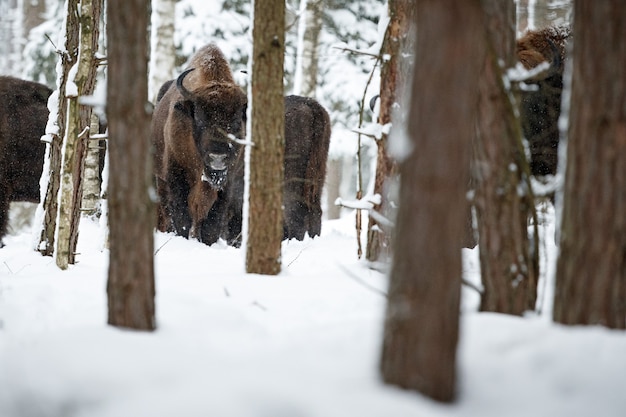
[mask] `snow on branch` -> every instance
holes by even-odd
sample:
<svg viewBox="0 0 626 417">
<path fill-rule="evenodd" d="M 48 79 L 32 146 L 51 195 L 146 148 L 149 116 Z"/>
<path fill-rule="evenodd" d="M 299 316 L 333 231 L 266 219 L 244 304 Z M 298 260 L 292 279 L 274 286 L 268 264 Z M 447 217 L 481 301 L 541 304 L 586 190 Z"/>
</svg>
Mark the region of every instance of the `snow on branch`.
<svg viewBox="0 0 626 417">
<path fill-rule="evenodd" d="M 336 205 L 347 208 L 359 210 L 367 210 L 372 218 L 376 221 L 377 224 L 382 227 L 392 229 L 394 228 L 394 223 L 379 212 L 373 209 L 374 207 L 381 204 L 383 198 L 378 194 L 366 196 L 358 200 L 344 200 L 338 197 L 334 204 Z"/>
<path fill-rule="evenodd" d="M 543 78 L 546 76 L 551 67 L 551 65 L 547 62 L 543 62 L 532 69 L 526 70 L 519 62 L 515 67 L 507 69 L 505 77 L 512 82 L 516 82 L 520 83 L 526 81 L 530 81 Z"/>
<path fill-rule="evenodd" d="M 372 123 L 362 128 L 352 129 L 351 131 L 358 134 L 370 137 L 376 140 L 381 140 L 383 135 L 389 135 L 392 125 L 392 123 L 388 123 L 383 125 L 376 123 Z"/>
</svg>

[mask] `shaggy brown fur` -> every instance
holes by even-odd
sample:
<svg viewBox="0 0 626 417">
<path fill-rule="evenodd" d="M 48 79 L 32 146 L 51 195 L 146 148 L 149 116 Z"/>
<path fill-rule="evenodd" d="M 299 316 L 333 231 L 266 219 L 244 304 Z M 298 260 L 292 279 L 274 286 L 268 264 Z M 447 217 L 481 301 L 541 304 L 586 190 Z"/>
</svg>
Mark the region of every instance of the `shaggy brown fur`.
<svg viewBox="0 0 626 417">
<path fill-rule="evenodd" d="M 0 76 L 0 247 L 2 247 L 2 238 L 6 232 L 9 206 L 11 201 L 19 201 L 40 202 L 39 181 L 42 173 L 45 145 L 40 139 L 45 132 L 48 116 L 47 101 L 52 91 L 44 85 L 11 77 Z"/>
<path fill-rule="evenodd" d="M 285 146 L 283 199 L 284 203 L 284 239 L 296 238 L 301 241 L 307 233 L 312 237 L 320 235 L 322 220 L 321 196 L 326 174 L 326 167 L 331 131 L 330 118 L 325 109 L 314 99 L 294 95 L 285 97 Z M 243 192 L 244 188 L 243 169 L 237 174 L 236 201 L 229 213 L 229 222 L 223 232 L 223 237 L 229 244 L 239 246 L 241 239 Z"/>
<path fill-rule="evenodd" d="M 325 109 L 316 101 L 310 98 L 291 95 L 285 98 L 285 156 L 284 169 L 285 173 L 284 196 L 284 239 L 295 238 L 301 241 L 307 232 L 312 237 L 320 235 L 322 211 L 321 204 L 321 196 L 326 174 L 326 166 L 331 132 L 330 119 Z"/>
<path fill-rule="evenodd" d="M 566 44 L 570 36 L 569 28 L 559 27 L 551 27 L 536 31 L 530 31 L 517 41 L 517 57 L 526 69 L 531 69 L 543 62 L 547 62 L 551 65 L 548 70 L 539 74 L 526 82 L 533 88 L 522 91 L 520 113 L 523 132 L 529 144 L 531 156 L 531 173 L 536 176 L 549 175 L 554 175 L 557 169 L 559 133 L 558 128 L 558 119 L 560 114 L 563 68 L 566 55 Z"/>
<path fill-rule="evenodd" d="M 242 147 L 229 139 L 229 135 L 239 138 L 245 137 L 245 113 L 247 97 L 234 82 L 229 66 L 220 50 L 213 44 L 200 49 L 190 61 L 189 69 L 180 75 L 176 83 L 168 82 L 162 89 L 167 88 L 155 108 L 152 125 L 152 134 L 155 153 L 155 173 L 160 201 L 158 209 L 158 229 L 164 231 L 174 230 L 179 235 L 197 238 L 207 244 L 214 243 L 219 237 L 232 196 L 231 174 L 242 161 L 240 157 Z"/>
</svg>

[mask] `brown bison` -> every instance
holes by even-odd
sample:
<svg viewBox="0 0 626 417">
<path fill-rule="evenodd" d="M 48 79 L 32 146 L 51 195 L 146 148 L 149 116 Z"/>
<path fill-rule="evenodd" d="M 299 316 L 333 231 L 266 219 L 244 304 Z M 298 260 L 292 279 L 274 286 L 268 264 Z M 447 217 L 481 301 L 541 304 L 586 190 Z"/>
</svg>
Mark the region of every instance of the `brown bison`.
<svg viewBox="0 0 626 417">
<path fill-rule="evenodd" d="M 233 194 L 234 173 L 243 170 L 242 148 L 235 139 L 244 138 L 247 97 L 235 83 L 227 61 L 217 46 L 211 44 L 200 49 L 192 58 L 188 68 L 173 82 L 166 83 L 162 88 L 154 111 L 152 123 L 152 134 L 155 156 L 155 172 L 159 205 L 158 229 L 162 231 L 173 231 L 182 236 L 195 238 L 207 244 L 212 244 L 219 238 L 226 221 Z"/>
<path fill-rule="evenodd" d="M 326 174 L 326 166 L 331 132 L 330 119 L 325 109 L 315 99 L 292 95 L 285 97 L 285 150 L 284 173 L 284 239 L 296 238 L 301 241 L 307 232 L 312 237 L 320 235 L 322 211 L 321 204 L 321 196 Z"/>
<path fill-rule="evenodd" d="M 45 145 L 40 139 L 44 135 L 49 113 L 47 106 L 47 100 L 53 90 L 41 84 L 0 75 L 0 248 L 7 228 L 9 204 L 13 201 L 39 202 L 40 196 L 39 181 L 42 173 Z"/>
<path fill-rule="evenodd" d="M 312 237 L 320 235 L 322 221 L 321 195 L 324 183 L 331 131 L 329 115 L 323 107 L 312 98 L 290 95 L 285 98 L 285 136 L 283 201 L 284 205 L 284 239 L 296 239 L 303 240 L 306 234 Z M 237 175 L 237 200 L 230 209 L 229 221 L 221 236 L 230 244 L 238 246 L 240 242 L 243 196 L 243 169 Z"/>
<path fill-rule="evenodd" d="M 531 173 L 536 176 L 554 175 L 557 169 L 559 133 L 558 124 L 561 105 L 561 94 L 563 86 L 563 72 L 566 44 L 570 36 L 570 30 L 564 27 L 550 27 L 540 30 L 527 32 L 524 36 L 517 40 L 517 55 L 519 60 L 526 69 L 533 69 L 543 62 L 550 63 L 550 68 L 526 81 L 527 87 L 522 90 L 521 97 L 520 114 L 522 129 L 530 147 L 531 161 Z"/>
</svg>

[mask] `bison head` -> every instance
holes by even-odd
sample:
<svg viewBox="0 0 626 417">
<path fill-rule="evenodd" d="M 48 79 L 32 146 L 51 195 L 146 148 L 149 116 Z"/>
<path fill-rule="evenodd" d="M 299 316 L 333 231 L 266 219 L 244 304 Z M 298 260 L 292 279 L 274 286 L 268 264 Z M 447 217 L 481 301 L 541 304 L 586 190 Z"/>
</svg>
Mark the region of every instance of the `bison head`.
<svg viewBox="0 0 626 417">
<path fill-rule="evenodd" d="M 183 112 L 191 119 L 193 135 L 195 143 L 204 165 L 202 180 L 207 182 L 214 188 L 219 190 L 224 188 L 229 170 L 234 166 L 241 152 L 241 145 L 237 144 L 237 139 L 245 138 L 246 113 L 247 97 L 237 85 L 218 82 L 211 82 L 191 91 L 183 85 L 184 79 L 194 68 L 185 71 L 179 76 L 176 82 L 177 88 L 184 100 L 177 102 L 175 108 Z"/>
</svg>

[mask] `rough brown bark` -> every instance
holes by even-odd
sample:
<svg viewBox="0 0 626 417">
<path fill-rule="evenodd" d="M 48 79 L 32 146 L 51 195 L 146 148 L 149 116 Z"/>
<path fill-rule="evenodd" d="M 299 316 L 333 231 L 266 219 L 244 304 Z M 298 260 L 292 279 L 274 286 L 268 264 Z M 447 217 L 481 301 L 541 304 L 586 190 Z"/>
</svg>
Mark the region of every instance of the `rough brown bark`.
<svg viewBox="0 0 626 417">
<path fill-rule="evenodd" d="M 407 0 L 390 0 L 388 4 L 389 22 L 383 41 L 380 53 L 383 58 L 381 65 L 380 107 L 378 123 L 383 126 L 400 120 L 395 120 L 399 115 L 396 109 L 398 103 L 397 92 L 403 90 L 409 74 L 405 62 L 413 57 L 403 53 L 409 51 L 410 25 L 415 8 L 414 2 Z M 390 156 L 388 150 L 388 134 L 383 134 L 381 139 L 377 141 L 377 163 L 374 186 L 374 193 L 382 196 L 381 203 L 373 209 L 390 217 L 389 206 L 391 202 L 388 190 L 388 181 L 397 174 L 397 167 L 395 162 Z M 368 219 L 368 236 L 366 252 L 366 258 L 371 261 L 385 260 L 389 258 L 390 253 L 391 229 L 381 226 L 371 214 Z"/>
<path fill-rule="evenodd" d="M 554 318 L 558 322 L 566 324 L 599 324 L 613 328 L 626 328 L 626 71 L 626 51 L 624 40 L 626 36 L 626 9 L 620 0 L 593 1 L 589 0 L 576 0 L 574 4 L 573 63 L 571 94 L 571 111 L 569 120 L 565 187 L 564 191 L 560 253 L 557 263 Z"/>
<path fill-rule="evenodd" d="M 439 401 L 451 401 L 455 398 L 456 378 L 456 350 L 458 338 L 460 289 L 462 271 L 460 241 L 464 231 L 466 186 L 469 178 L 469 165 L 477 99 L 477 81 L 483 60 L 482 19 L 480 5 L 477 0 L 463 1 L 419 0 L 416 12 L 416 59 L 411 95 L 411 104 L 408 128 L 412 150 L 400 164 L 400 203 L 394 240 L 394 258 L 392 266 L 381 363 L 382 376 L 385 382 L 418 391 Z"/>
<path fill-rule="evenodd" d="M 284 112 L 283 71 L 284 47 L 284 23 L 285 3 L 280 0 L 254 1 L 253 52 L 251 91 L 251 139 L 254 144 L 250 149 L 250 162 L 249 211 L 246 268 L 247 272 L 271 275 L 279 274 L 281 267 L 281 245 L 283 234 L 283 196 Z"/>
<path fill-rule="evenodd" d="M 482 0 L 486 18 L 486 42 L 490 47 L 483 64 L 483 70 L 479 82 L 479 112 L 476 131 L 474 163 L 475 205 L 478 221 L 481 275 L 484 289 L 481 300 L 480 310 L 521 315 L 525 311 L 535 309 L 538 270 L 537 233 L 530 240 L 527 227 L 529 218 L 534 217 L 534 205 L 529 183 L 529 169 L 524 157 L 519 122 L 515 116 L 512 103 L 502 80 L 504 69 L 514 66 L 515 58 L 514 3 L 496 0 Z"/>
<path fill-rule="evenodd" d="M 150 127 L 150 118 L 147 112 L 148 93 L 147 84 L 147 28 L 149 16 L 149 0 L 109 0 L 107 21 L 108 49 L 107 115 L 110 137 L 108 149 L 110 169 L 108 191 L 110 256 L 107 288 L 108 300 L 108 324 L 142 330 L 151 330 L 156 327 L 154 298 L 155 294 L 153 253 L 154 247 L 153 237 L 156 215 L 149 191 L 153 187 L 152 168 L 152 158 L 148 150 L 151 146 L 149 135 Z"/>
</svg>

